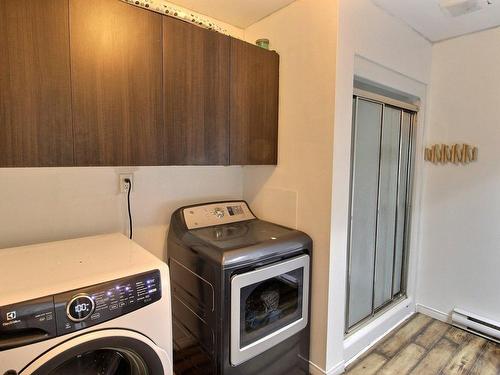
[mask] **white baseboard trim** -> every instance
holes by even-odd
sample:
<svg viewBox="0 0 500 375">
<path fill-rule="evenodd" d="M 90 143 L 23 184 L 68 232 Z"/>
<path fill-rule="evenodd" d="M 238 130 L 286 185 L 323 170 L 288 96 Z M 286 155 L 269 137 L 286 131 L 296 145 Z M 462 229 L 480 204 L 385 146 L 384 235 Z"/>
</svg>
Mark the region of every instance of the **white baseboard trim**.
<svg viewBox="0 0 500 375">
<path fill-rule="evenodd" d="M 327 371 L 323 370 L 322 368 L 311 362 L 309 362 L 309 371 L 311 375 L 338 375 L 343 373 L 345 369 L 345 365 L 344 361 L 342 361 Z"/>
<path fill-rule="evenodd" d="M 451 315 L 445 313 L 433 308 L 420 304 L 416 304 L 416 311 L 423 314 L 446 323 L 451 323 Z"/>
<path fill-rule="evenodd" d="M 342 361 L 327 371 L 327 375 L 338 375 L 344 373 L 345 369 L 345 363 L 346 362 Z"/>
</svg>

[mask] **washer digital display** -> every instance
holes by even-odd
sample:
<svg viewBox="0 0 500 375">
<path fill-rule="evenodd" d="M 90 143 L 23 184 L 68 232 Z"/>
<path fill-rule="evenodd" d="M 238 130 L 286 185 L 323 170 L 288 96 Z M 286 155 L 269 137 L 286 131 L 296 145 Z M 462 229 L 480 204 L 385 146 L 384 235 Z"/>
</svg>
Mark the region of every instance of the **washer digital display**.
<svg viewBox="0 0 500 375">
<path fill-rule="evenodd" d="M 90 316 L 93 313 L 95 305 L 94 300 L 90 296 L 86 295 L 79 295 L 81 296 L 76 296 L 72 299 L 68 305 L 67 310 L 68 318 L 76 322 L 79 322 L 84 320 Z"/>
</svg>

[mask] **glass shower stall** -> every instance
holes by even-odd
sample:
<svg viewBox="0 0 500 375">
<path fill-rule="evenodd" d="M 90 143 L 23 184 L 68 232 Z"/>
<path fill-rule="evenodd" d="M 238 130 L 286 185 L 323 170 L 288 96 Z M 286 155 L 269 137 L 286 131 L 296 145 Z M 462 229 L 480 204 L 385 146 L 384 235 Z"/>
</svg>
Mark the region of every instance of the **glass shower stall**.
<svg viewBox="0 0 500 375">
<path fill-rule="evenodd" d="M 411 204 L 411 183 L 413 155 L 413 133 L 416 122 L 416 107 L 356 89 L 353 99 L 353 130 L 348 262 L 346 333 L 351 332 L 380 313 L 396 301 L 405 296 L 407 271 L 409 215 Z"/>
</svg>

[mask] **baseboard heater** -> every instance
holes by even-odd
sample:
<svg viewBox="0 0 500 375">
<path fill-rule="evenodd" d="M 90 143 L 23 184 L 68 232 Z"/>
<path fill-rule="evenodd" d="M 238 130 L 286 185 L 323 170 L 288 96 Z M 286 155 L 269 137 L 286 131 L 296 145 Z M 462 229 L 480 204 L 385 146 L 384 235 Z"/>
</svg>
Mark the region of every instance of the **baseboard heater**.
<svg viewBox="0 0 500 375">
<path fill-rule="evenodd" d="M 500 343 L 500 322 L 495 321 L 491 319 L 485 318 L 469 312 L 460 309 L 454 308 L 452 315 L 452 324 L 457 327 L 463 329 L 491 340 Z"/>
</svg>

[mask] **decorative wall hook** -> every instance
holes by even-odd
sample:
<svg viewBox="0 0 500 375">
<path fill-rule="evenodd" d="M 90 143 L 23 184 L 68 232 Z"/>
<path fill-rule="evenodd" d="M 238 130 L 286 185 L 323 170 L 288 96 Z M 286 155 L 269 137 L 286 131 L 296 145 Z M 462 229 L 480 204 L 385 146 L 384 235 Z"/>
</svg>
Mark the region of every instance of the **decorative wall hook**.
<svg viewBox="0 0 500 375">
<path fill-rule="evenodd" d="M 458 144 L 449 145 L 443 144 L 436 144 L 432 146 L 425 149 L 425 160 L 431 162 L 435 164 L 445 164 L 449 163 L 458 164 L 467 164 L 474 161 L 478 161 L 478 147 L 472 146 L 465 144 L 460 145 Z"/>
</svg>

